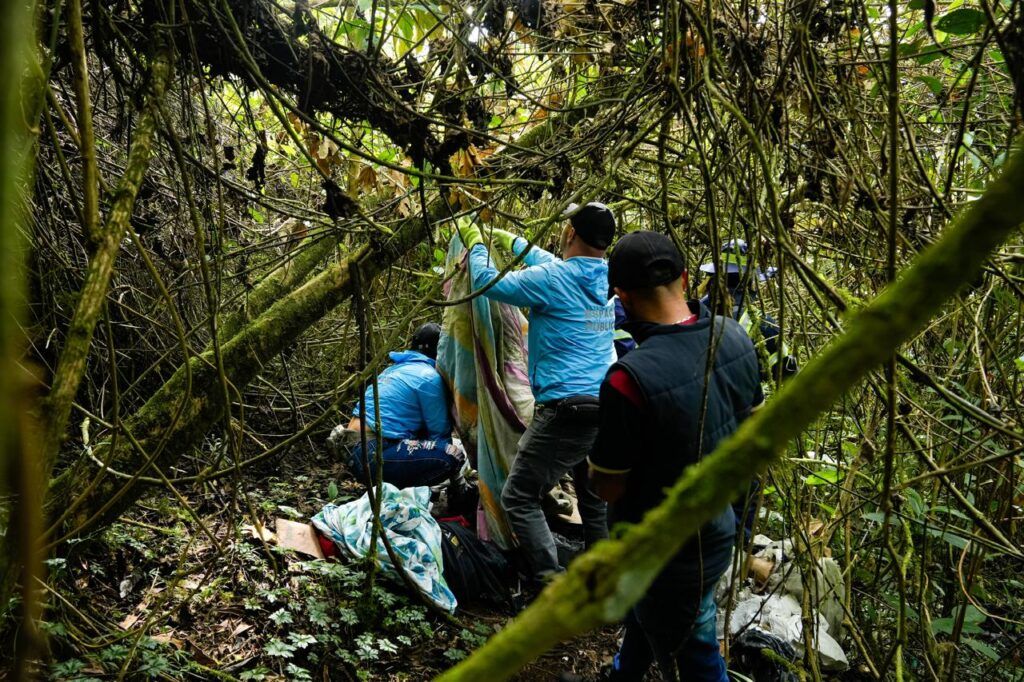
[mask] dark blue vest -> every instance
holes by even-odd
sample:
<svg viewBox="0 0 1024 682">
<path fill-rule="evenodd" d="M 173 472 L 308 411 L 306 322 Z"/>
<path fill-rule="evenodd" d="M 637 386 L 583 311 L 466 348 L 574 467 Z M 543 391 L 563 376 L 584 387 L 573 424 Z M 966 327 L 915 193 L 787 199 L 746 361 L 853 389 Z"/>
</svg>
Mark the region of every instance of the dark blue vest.
<svg viewBox="0 0 1024 682">
<path fill-rule="evenodd" d="M 675 482 L 684 469 L 715 449 L 719 442 L 734 432 L 741 421 L 750 414 L 752 406 L 762 401 L 757 357 L 751 340 L 735 320 L 711 314 L 706 306 L 700 305 L 699 321 L 688 326 L 673 325 L 631 324 L 630 331 L 639 343 L 638 348 L 620 359 L 616 365 L 629 373 L 639 386 L 646 402 L 643 442 L 637 444 L 627 489 L 627 498 L 613 506 L 612 520 L 634 522 L 663 499 L 665 488 Z M 687 544 L 680 553 L 677 564 L 704 564 L 705 573 L 714 574 L 727 563 L 736 532 L 735 518 L 732 508 L 726 505 L 718 516 L 701 529 L 699 544 L 696 539 Z M 709 346 L 714 352 L 714 362 L 709 366 Z"/>
</svg>

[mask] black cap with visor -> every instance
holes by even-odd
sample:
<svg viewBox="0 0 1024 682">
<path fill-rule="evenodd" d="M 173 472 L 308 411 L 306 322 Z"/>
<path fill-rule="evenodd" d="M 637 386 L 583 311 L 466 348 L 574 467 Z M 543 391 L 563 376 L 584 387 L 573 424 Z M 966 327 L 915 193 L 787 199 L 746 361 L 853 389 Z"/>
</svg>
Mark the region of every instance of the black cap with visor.
<svg viewBox="0 0 1024 682">
<path fill-rule="evenodd" d="M 573 228 L 585 244 L 597 249 L 607 249 L 614 239 L 616 227 L 614 215 L 609 207 L 599 202 L 590 202 L 582 206 L 571 202 L 562 215 L 570 221 Z"/>
<path fill-rule="evenodd" d="M 609 290 L 616 288 L 628 291 L 638 289 L 651 288 L 669 283 L 679 278 L 686 270 L 685 260 L 670 238 L 665 235 L 650 231 L 636 231 L 621 238 L 610 255 L 608 267 Z"/>
<path fill-rule="evenodd" d="M 428 322 L 417 328 L 413 333 L 411 340 L 411 350 L 419 352 L 435 360 L 441 332 L 441 326 L 433 322 Z"/>
</svg>

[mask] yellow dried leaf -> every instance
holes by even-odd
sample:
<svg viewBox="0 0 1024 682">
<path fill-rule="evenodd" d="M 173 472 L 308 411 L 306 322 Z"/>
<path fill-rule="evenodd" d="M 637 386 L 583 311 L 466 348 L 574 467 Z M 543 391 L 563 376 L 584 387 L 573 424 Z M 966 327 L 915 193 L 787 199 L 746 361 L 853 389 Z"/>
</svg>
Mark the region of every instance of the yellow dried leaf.
<svg viewBox="0 0 1024 682">
<path fill-rule="evenodd" d="M 358 174 L 357 181 L 358 187 L 362 190 L 367 192 L 375 190 L 378 186 L 378 180 L 376 171 L 370 165 L 363 165 Z"/>
</svg>

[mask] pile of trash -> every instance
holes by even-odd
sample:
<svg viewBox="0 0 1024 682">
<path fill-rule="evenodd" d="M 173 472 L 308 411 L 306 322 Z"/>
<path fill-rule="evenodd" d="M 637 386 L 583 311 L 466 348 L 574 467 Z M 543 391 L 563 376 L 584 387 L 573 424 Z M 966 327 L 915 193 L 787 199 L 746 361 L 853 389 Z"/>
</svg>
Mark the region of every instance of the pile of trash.
<svg viewBox="0 0 1024 682">
<path fill-rule="evenodd" d="M 771 649 L 777 656 L 750 656 L 752 666 L 773 666 L 773 671 L 763 671 L 756 679 L 787 681 L 796 678 L 784 664 L 775 663 L 772 659 L 798 660 L 797 652 L 805 649 L 803 608 L 806 590 L 815 625 L 811 640 L 823 670 L 838 672 L 849 668 L 847 656 L 840 644 L 844 612 L 842 602 L 845 588 L 842 569 L 834 558 L 807 550 L 812 568 L 806 577 L 795 560 L 793 539 L 775 541 L 763 535 L 756 535 L 752 542 L 752 553 L 747 562 L 744 581 L 732 581 L 736 571 L 727 571 L 717 589 L 719 639 L 729 637 L 734 643 L 734 658 L 746 659 L 746 649 Z"/>
</svg>

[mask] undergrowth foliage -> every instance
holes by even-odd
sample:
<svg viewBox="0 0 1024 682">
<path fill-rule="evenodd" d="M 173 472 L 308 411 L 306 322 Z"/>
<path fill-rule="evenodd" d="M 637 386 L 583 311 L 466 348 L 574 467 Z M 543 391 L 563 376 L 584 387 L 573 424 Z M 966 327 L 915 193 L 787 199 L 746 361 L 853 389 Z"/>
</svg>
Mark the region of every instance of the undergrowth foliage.
<svg viewBox="0 0 1024 682">
<path fill-rule="evenodd" d="M 544 247 L 556 247 L 559 213 L 569 201 L 599 199 L 612 206 L 624 230 L 653 229 L 670 234 L 689 262 L 693 291 L 724 311 L 729 302 L 699 271 L 730 238 L 748 241 L 750 269 L 778 269 L 767 282 L 750 276 L 749 312 L 777 319 L 787 344 L 804 364 L 843 331 L 850 315 L 876 296 L 1003 171 L 1020 130 L 1024 92 L 1024 11 L 1020 0 L 639 1 L 454 2 L 155 0 L 139 3 L 42 0 L 36 3 L 33 64 L 15 85 L 34 173 L 21 173 L 10 228 L 26 246 L 26 273 L 10 267 L 11 291 L 28 290 L 5 358 L 31 375 L 11 398 L 13 445 L 0 491 L 0 601 L 5 659 L 57 679 L 424 679 L 461 660 L 506 620 L 489 612 L 441 622 L 393 583 L 373 578 L 362 564 L 305 562 L 262 544 L 248 529 L 280 517 L 306 519 L 326 503 L 362 493 L 322 446 L 326 435 L 416 323 L 437 318 L 446 243 L 458 218 L 519 232 Z M 983 272 L 895 357 L 796 437 L 761 483 L 759 532 L 796 541 L 801 569 L 829 554 L 844 567 L 844 646 L 851 659 L 850 679 L 1019 679 L 1024 673 L 1024 583 L 1020 576 L 1024 512 L 1024 249 L 1019 232 L 990 257 Z M 614 646 L 613 634 L 559 651 L 560 663 L 593 674 Z M 825 678 L 810 642 L 798 667 L 811 679 Z"/>
<path fill-rule="evenodd" d="M 82 682 L 124 674 L 130 679 L 207 678 L 213 676 L 243 680 L 314 680 L 320 670 L 351 670 L 355 679 L 372 680 L 403 671 L 419 670 L 414 676 L 428 676 L 465 657 L 468 651 L 482 643 L 500 620 L 456 626 L 437 622 L 419 602 L 389 582 L 379 583 L 367 595 L 365 565 L 304 560 L 276 547 L 268 556 L 241 523 L 229 529 L 243 539 L 218 555 L 200 538 L 190 538 L 188 513 L 172 502 L 161 500 L 150 511 L 111 525 L 96 541 L 64 558 L 50 559 L 50 575 L 55 585 L 71 594 L 90 595 L 86 613 L 94 619 L 104 615 L 119 622 L 118 632 L 109 634 L 98 648 L 81 648 L 81 630 L 65 621 L 73 615 L 56 604 L 41 623 L 61 661 L 49 667 L 48 679 Z M 297 498 L 317 494 L 308 476 L 298 474 L 289 482 L 269 480 L 260 509 L 268 514 L 302 517 L 295 503 L 309 511 L 310 504 Z M 417 656 L 414 668 L 401 663 L 411 655 Z"/>
</svg>

